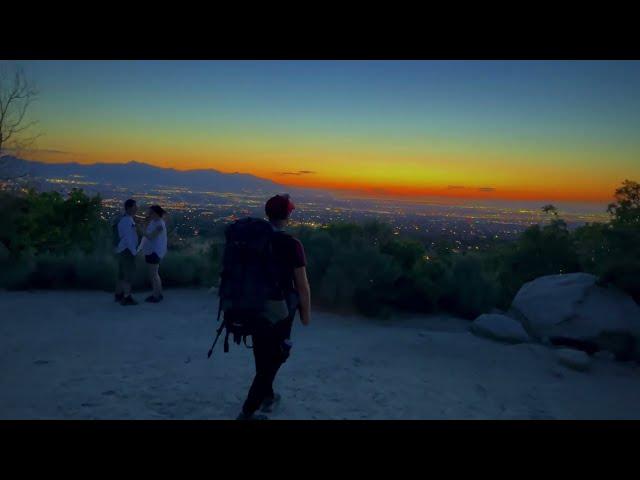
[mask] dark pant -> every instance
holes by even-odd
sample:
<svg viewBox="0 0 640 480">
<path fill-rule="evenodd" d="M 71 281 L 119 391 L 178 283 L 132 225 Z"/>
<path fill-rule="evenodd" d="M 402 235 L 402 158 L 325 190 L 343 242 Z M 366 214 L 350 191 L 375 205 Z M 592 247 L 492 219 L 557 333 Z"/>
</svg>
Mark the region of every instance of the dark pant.
<svg viewBox="0 0 640 480">
<path fill-rule="evenodd" d="M 289 352 L 284 345 L 284 341 L 289 338 L 291 330 L 291 319 L 286 319 L 274 325 L 266 322 L 260 325 L 252 336 L 256 373 L 243 408 L 243 414 L 252 415 L 261 405 L 265 399 L 274 395 L 273 382 L 279 369 L 289 356 Z"/>
<path fill-rule="evenodd" d="M 118 261 L 118 280 L 127 282 L 131 284 L 135 271 L 135 257 L 128 249 L 123 251 L 117 255 Z"/>
</svg>

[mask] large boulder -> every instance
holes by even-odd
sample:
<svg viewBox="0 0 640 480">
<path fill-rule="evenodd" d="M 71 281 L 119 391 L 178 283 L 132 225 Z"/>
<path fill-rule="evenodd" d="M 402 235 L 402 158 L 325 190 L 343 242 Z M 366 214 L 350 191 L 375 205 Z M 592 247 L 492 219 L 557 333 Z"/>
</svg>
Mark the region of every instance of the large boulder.
<svg viewBox="0 0 640 480">
<path fill-rule="evenodd" d="M 477 335 L 500 341 L 511 343 L 524 343 L 530 340 L 528 334 L 517 320 L 507 316 L 499 314 L 482 314 L 470 325 L 470 331 Z"/>
<path fill-rule="evenodd" d="M 541 277 L 522 286 L 512 303 L 510 314 L 518 318 L 529 335 L 543 342 L 568 345 L 578 349 L 580 344 L 589 346 L 596 345 L 594 349 L 610 351 L 621 357 L 637 354 L 637 345 L 640 338 L 640 308 L 631 297 L 612 287 L 604 287 L 597 285 L 597 277 L 584 273 L 554 275 Z"/>
</svg>

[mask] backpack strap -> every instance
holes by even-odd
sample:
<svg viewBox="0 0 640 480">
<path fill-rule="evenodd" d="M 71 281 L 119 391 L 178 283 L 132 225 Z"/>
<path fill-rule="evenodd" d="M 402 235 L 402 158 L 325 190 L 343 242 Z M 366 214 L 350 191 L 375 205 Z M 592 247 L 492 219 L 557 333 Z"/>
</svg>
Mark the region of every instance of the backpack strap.
<svg viewBox="0 0 640 480">
<path fill-rule="evenodd" d="M 212 345 L 208 352 L 207 358 L 210 358 L 212 354 L 214 348 L 224 328 L 224 324 L 223 324 L 217 329 L 216 333 L 217 333 Z M 226 351 L 229 349 L 227 348 L 228 349 L 224 351 Z M 227 335 L 228 337 L 228 332 Z"/>
<path fill-rule="evenodd" d="M 225 325 L 224 326 L 224 322 L 216 331 L 216 335 L 212 345 L 209 350 L 208 353 L 207 358 L 210 358 L 217 341 L 220 336 Z M 219 305 L 217 317 L 217 323 L 218 321 L 219 323 L 222 310 L 221 302 L 220 300 Z"/>
<path fill-rule="evenodd" d="M 219 303 L 217 317 L 217 322 L 221 321 L 220 320 L 222 309 L 222 299 L 219 299 Z"/>
</svg>

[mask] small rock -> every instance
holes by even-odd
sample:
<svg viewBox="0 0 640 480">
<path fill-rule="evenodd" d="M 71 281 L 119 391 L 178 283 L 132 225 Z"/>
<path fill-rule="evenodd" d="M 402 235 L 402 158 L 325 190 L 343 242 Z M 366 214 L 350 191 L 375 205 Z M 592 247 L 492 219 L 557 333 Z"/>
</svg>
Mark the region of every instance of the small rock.
<svg viewBox="0 0 640 480">
<path fill-rule="evenodd" d="M 108 390 L 103 392 L 102 391 L 102 395 L 109 396 L 114 395 L 117 393 L 113 390 Z"/>
<path fill-rule="evenodd" d="M 529 336 L 519 322 L 513 318 L 497 314 L 482 314 L 470 325 L 470 331 L 476 335 L 490 338 L 496 340 L 511 343 L 524 343 L 530 341 Z"/>
<path fill-rule="evenodd" d="M 537 343 L 524 343 L 511 345 L 508 348 L 512 350 L 532 355 L 536 357 L 546 357 L 550 351 L 548 347 L 544 345 Z"/>
<path fill-rule="evenodd" d="M 588 355 L 584 352 L 578 350 L 563 348 L 556 351 L 556 358 L 559 364 L 578 371 L 586 371 L 590 369 L 591 361 Z"/>
<path fill-rule="evenodd" d="M 51 362 L 47 360 L 37 360 L 33 363 L 37 365 L 43 365 L 48 364 Z"/>
<path fill-rule="evenodd" d="M 187 364 L 191 362 L 191 358 L 189 357 L 187 357 L 186 361 L 185 359 L 185 364 Z"/>
<path fill-rule="evenodd" d="M 606 360 L 613 361 L 616 359 L 615 355 L 611 352 L 603 350 L 595 353 L 594 356 L 600 359 Z"/>
</svg>

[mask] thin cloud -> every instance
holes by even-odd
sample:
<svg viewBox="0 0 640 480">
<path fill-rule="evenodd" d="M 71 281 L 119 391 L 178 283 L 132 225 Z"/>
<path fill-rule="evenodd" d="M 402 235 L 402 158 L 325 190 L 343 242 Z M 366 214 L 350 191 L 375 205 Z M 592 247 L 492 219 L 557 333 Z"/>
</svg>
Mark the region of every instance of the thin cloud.
<svg viewBox="0 0 640 480">
<path fill-rule="evenodd" d="M 13 147 L 8 147 L 3 150 L 15 152 L 20 151 L 27 153 L 40 153 L 60 155 L 74 155 L 74 153 L 72 152 L 53 149 L 42 149 L 26 148 L 22 149 Z"/>
<path fill-rule="evenodd" d="M 276 172 L 277 174 L 282 175 L 297 175 L 295 176 L 304 175 L 313 174 L 317 173 L 315 171 L 305 170 L 299 170 L 301 171 L 291 172 Z"/>
<path fill-rule="evenodd" d="M 450 185 L 446 188 L 450 190 L 455 189 L 463 189 L 467 188 L 465 186 L 455 185 Z"/>
<path fill-rule="evenodd" d="M 477 189 L 479 190 L 477 191 L 488 192 L 494 192 L 496 189 L 492 187 L 482 187 Z"/>
</svg>

